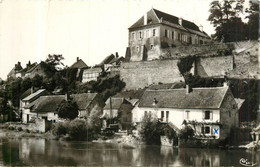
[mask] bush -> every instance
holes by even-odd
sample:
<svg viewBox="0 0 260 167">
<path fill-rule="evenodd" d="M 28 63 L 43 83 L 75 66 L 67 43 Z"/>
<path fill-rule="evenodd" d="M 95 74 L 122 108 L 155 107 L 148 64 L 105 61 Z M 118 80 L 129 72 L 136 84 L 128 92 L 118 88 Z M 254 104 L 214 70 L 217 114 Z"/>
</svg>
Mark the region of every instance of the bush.
<svg viewBox="0 0 260 167">
<path fill-rule="evenodd" d="M 178 138 L 177 134 L 173 128 L 168 125 L 170 124 L 166 124 L 162 126 L 163 130 L 162 128 L 163 132 L 163 134 L 169 138 L 169 139 L 173 140 L 174 145 L 177 145 L 178 143 Z"/>
<path fill-rule="evenodd" d="M 59 123 L 55 124 L 55 125 L 52 131 L 54 135 L 57 135 L 55 136 L 59 137 L 63 135 L 66 135 L 68 130 L 68 126 L 64 123 Z"/>
<path fill-rule="evenodd" d="M 74 120 L 72 121 L 71 121 L 69 126 L 68 133 L 72 139 L 79 140 L 84 140 L 88 139 L 88 133 L 87 124 L 85 120 Z"/>
<path fill-rule="evenodd" d="M 189 126 L 185 126 L 185 128 L 181 129 L 179 136 L 180 139 L 187 141 L 189 139 L 193 139 L 194 135 L 194 130 Z"/>
<path fill-rule="evenodd" d="M 149 115 L 145 115 L 142 121 L 141 129 L 140 132 L 142 140 L 147 144 L 155 144 L 159 145 L 160 143 L 160 141 L 161 131 L 159 127 L 159 123 L 157 119 L 152 118 L 151 114 L 147 114 Z"/>
</svg>

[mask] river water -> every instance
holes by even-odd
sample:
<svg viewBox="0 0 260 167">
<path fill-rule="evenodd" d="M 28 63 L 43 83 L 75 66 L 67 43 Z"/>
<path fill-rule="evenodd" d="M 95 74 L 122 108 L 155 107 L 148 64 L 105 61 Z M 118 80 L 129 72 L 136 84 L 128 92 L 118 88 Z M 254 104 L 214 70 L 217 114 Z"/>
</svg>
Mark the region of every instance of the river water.
<svg viewBox="0 0 260 167">
<path fill-rule="evenodd" d="M 137 146 L 137 148 L 129 148 L 121 145 L 108 143 L 73 142 L 67 142 L 61 141 L 30 138 L 23 138 L 21 139 L 0 139 L 0 165 L 6 165 L 41 166 L 45 165 L 50 166 L 56 165 L 63 166 L 139 166 L 217 166 L 243 166 L 238 164 L 241 158 L 247 159 L 248 162 L 256 162 L 259 167 L 260 165 L 260 151 L 256 152 L 241 150 L 208 149 L 178 148 L 174 148 L 163 146 Z"/>
</svg>

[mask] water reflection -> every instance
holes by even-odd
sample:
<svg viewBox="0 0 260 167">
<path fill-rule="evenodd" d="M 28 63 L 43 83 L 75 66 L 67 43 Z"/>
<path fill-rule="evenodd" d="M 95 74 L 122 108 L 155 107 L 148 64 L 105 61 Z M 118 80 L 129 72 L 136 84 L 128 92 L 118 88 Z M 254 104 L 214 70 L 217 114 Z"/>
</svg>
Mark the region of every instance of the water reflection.
<svg viewBox="0 0 260 167">
<path fill-rule="evenodd" d="M 173 166 L 232 166 L 238 166 L 240 158 L 244 158 L 254 162 L 260 165 L 260 152 L 255 152 L 240 150 L 201 149 L 177 148 L 153 146 L 139 146 L 134 149 L 123 147 L 122 145 L 112 144 L 105 144 L 81 142 L 63 142 L 51 140 L 28 138 L 21 139 L 2 139 L 0 147 L 1 151 L 0 158 L 0 165 L 41 165 L 39 166 L 46 165 L 50 166 L 53 165 L 67 165 L 100 166 L 166 166 L 164 167 Z"/>
</svg>

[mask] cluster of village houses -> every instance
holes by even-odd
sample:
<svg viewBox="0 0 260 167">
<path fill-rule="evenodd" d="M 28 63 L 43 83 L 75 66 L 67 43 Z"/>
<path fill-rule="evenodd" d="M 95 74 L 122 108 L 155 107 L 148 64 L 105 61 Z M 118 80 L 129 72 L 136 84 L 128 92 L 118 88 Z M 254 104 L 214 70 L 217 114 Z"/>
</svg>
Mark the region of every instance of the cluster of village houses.
<svg viewBox="0 0 260 167">
<path fill-rule="evenodd" d="M 110 125 L 116 123 L 110 120 L 118 117 L 120 130 L 126 130 L 133 126 L 140 124 L 144 116 L 150 114 L 159 120 L 163 123 L 169 123 L 176 129 L 181 129 L 184 124 L 189 124 L 193 127 L 195 134 L 198 138 L 223 139 L 230 135 L 231 128 L 239 126 L 239 109 L 244 101 L 240 99 L 235 99 L 226 82 L 222 87 L 192 88 L 186 84 L 186 88 L 174 89 L 174 83 L 170 84 L 152 85 L 144 89 L 134 90 L 125 90 L 112 97 L 108 98 L 104 105 L 100 103 L 100 96 L 96 93 L 90 93 L 57 95 L 53 95 L 49 92 L 43 89 L 34 90 L 29 88 L 22 96 L 20 103 L 21 118 L 24 123 L 28 123 L 37 118 L 41 118 L 50 121 L 57 122 L 60 120 L 57 114 L 57 109 L 60 103 L 64 100 L 71 100 L 77 103 L 79 113 L 78 118 L 87 118 L 93 111 L 100 111 L 100 118 L 103 123 L 103 128 L 110 127 Z M 120 63 L 124 61 L 147 61 L 159 58 L 161 48 L 183 45 L 198 45 L 207 44 L 210 40 L 209 36 L 200 28 L 195 24 L 186 20 L 164 13 L 155 9 L 151 9 L 133 25 L 129 29 L 129 46 L 127 47 L 125 59 L 117 54 L 108 56 L 100 65 L 90 68 L 78 57 L 76 62 L 69 68 L 78 68 L 78 74 L 83 71 L 82 82 L 88 82 L 97 79 L 104 70 L 112 75 L 120 74 Z M 23 69 L 18 62 L 7 77 L 33 77 L 37 74 L 44 75 L 41 63 L 28 64 L 28 68 Z"/>
</svg>

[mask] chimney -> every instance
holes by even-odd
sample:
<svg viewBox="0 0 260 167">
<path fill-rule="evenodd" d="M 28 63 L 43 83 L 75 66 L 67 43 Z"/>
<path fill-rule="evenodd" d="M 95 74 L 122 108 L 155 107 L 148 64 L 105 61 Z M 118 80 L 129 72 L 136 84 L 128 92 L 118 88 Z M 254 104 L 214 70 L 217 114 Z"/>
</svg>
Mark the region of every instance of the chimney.
<svg viewBox="0 0 260 167">
<path fill-rule="evenodd" d="M 183 19 L 180 17 L 178 21 L 178 22 L 182 27 L 182 23 Z"/>
<path fill-rule="evenodd" d="M 228 83 L 226 82 L 224 82 L 223 85 L 223 87 L 228 87 Z"/>
<path fill-rule="evenodd" d="M 117 51 L 115 54 L 117 59 L 119 56 Z"/>
<path fill-rule="evenodd" d="M 21 62 L 18 61 L 17 65 L 20 66 L 21 66 Z"/>
<path fill-rule="evenodd" d="M 70 97 L 69 93 L 67 93 L 63 96 L 65 96 L 65 100 L 67 101 L 71 98 Z"/>
<path fill-rule="evenodd" d="M 147 13 L 145 13 L 144 16 L 144 25 L 147 25 Z"/>
<path fill-rule="evenodd" d="M 32 85 L 31 90 L 31 94 L 34 93 L 34 87 Z"/>
<path fill-rule="evenodd" d="M 154 106 L 159 102 L 155 99 L 157 98 L 154 98 L 153 103 L 152 105 Z"/>
<path fill-rule="evenodd" d="M 187 83 L 186 88 L 186 94 L 189 94 L 192 90 L 192 89 Z"/>
<path fill-rule="evenodd" d="M 79 57 L 77 57 L 77 63 L 79 61 Z"/>
<path fill-rule="evenodd" d="M 201 25 L 200 24 L 199 29 L 202 33 L 203 31 L 203 26 Z"/>
</svg>

